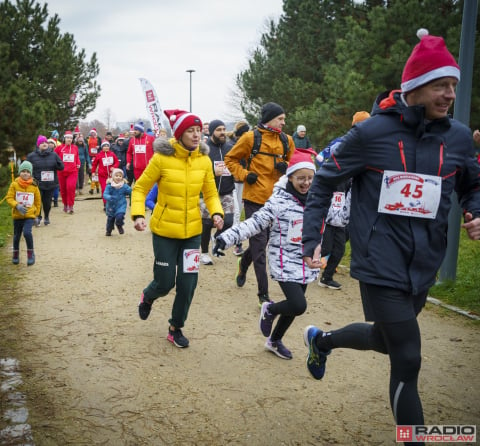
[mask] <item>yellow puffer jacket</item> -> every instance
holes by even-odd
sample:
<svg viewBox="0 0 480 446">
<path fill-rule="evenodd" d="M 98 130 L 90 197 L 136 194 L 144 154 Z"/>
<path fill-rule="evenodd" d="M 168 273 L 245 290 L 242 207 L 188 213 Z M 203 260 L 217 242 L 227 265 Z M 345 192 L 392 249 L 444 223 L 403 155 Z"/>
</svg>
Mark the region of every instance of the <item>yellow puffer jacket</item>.
<svg viewBox="0 0 480 446">
<path fill-rule="evenodd" d="M 150 228 L 153 233 L 169 238 L 187 239 L 202 233 L 202 222 L 199 204 L 200 192 L 211 215 L 218 214 L 223 217 L 224 214 L 215 183 L 211 161 L 208 155 L 208 146 L 202 142 L 194 151 L 188 151 L 173 138 L 168 141 L 163 138 L 157 138 L 154 143 L 154 154 L 146 168 L 135 184 L 132 194 L 131 213 L 132 218 L 137 215 L 144 216 L 146 196 L 156 182 L 158 186 L 157 202 L 150 220 Z"/>
<path fill-rule="evenodd" d="M 240 164 L 241 160 L 248 161 L 254 144 L 254 131 L 249 131 L 242 135 L 231 150 L 225 155 L 225 164 L 233 176 L 238 180 L 244 182 L 243 194 L 242 198 L 258 204 L 264 204 L 272 194 L 274 185 L 283 174 L 274 167 L 274 156 L 264 155 L 261 152 L 252 158 L 249 170 L 247 170 Z M 277 158 L 277 162 L 281 161 L 284 153 L 284 148 L 282 142 L 278 133 L 263 129 L 259 129 L 262 135 L 262 142 L 259 151 L 274 154 Z M 287 134 L 289 150 L 286 159 L 287 162 L 295 151 L 295 145 L 292 137 Z M 257 181 L 251 185 L 246 182 L 246 177 L 250 171 L 258 175 Z"/>
<path fill-rule="evenodd" d="M 7 204 L 12 208 L 12 218 L 15 220 L 36 218 L 40 214 L 41 206 L 41 197 L 39 189 L 35 180 L 26 187 L 22 186 L 19 182 L 20 177 L 17 177 L 10 185 L 6 197 Z M 22 202 L 31 202 L 31 206 L 27 205 L 28 210 L 25 215 L 21 214 L 16 208 L 16 205 Z"/>
</svg>

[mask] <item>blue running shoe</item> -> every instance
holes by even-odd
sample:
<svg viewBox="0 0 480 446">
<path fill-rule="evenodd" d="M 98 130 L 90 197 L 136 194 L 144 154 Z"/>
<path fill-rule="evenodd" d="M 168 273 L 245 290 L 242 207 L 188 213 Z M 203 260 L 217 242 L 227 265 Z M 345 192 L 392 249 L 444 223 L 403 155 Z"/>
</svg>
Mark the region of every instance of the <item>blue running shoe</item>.
<svg viewBox="0 0 480 446">
<path fill-rule="evenodd" d="M 306 361 L 307 367 L 312 377 L 318 380 L 322 379 L 325 373 L 326 364 L 327 356 L 330 354 L 331 350 L 326 352 L 318 349 L 315 343 L 315 338 L 318 336 L 323 334 L 323 331 L 312 325 L 308 325 L 304 330 L 304 342 L 307 348 L 309 349 Z"/>
</svg>

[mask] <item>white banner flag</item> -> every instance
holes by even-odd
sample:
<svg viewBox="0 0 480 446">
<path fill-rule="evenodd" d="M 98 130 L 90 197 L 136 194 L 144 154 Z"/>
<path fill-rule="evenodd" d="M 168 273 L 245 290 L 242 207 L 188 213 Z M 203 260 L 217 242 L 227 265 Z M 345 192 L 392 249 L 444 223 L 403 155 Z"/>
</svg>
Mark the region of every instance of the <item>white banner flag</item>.
<svg viewBox="0 0 480 446">
<path fill-rule="evenodd" d="M 147 79 L 143 78 L 139 78 L 141 83 L 146 102 L 146 106 L 152 120 L 153 129 L 157 137 L 160 128 L 166 129 L 168 136 L 172 136 L 172 133 L 169 121 L 164 114 L 160 106 L 157 95 L 152 85 Z"/>
</svg>

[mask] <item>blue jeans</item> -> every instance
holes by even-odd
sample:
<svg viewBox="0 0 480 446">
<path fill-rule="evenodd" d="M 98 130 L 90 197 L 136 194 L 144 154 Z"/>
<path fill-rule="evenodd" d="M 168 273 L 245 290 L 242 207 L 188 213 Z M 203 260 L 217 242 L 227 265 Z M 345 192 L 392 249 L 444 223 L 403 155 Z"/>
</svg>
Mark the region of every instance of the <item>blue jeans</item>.
<svg viewBox="0 0 480 446">
<path fill-rule="evenodd" d="M 18 251 L 22 232 L 26 242 L 27 249 L 34 249 L 33 240 L 32 230 L 34 223 L 35 219 L 31 218 L 25 219 L 14 219 L 13 222 L 14 229 L 13 244 L 13 250 Z"/>
</svg>

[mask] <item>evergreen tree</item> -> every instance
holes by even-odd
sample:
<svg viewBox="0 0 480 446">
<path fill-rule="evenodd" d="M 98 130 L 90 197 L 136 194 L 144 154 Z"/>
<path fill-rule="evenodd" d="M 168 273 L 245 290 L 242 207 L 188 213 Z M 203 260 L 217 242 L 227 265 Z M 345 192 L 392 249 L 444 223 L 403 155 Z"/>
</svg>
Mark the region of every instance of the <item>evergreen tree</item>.
<svg viewBox="0 0 480 446">
<path fill-rule="evenodd" d="M 61 132 L 67 129 L 72 129 L 76 123 L 94 109 L 100 90 L 95 79 L 99 72 L 99 68 L 95 52 L 88 61 L 84 50 L 78 51 L 72 34 L 61 34 L 59 28 L 60 18 L 56 15 L 49 18 L 46 4 L 42 6 L 31 0 L 17 0 L 16 5 L 6 0 L 0 3 L 0 67 L 0 111 L 0 148 L 5 148 L 10 143 L 15 147 L 19 155 L 27 153 L 34 147 L 37 134 L 42 133 L 49 135 L 51 130 L 57 129 Z M 70 101 L 73 93 L 76 97 L 74 103 Z"/>
</svg>

